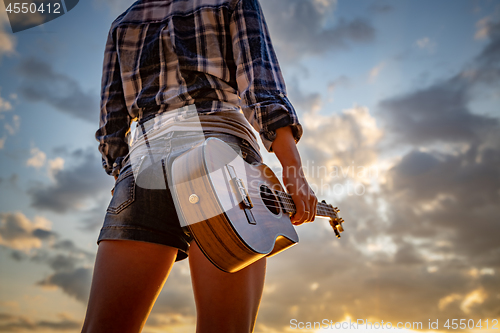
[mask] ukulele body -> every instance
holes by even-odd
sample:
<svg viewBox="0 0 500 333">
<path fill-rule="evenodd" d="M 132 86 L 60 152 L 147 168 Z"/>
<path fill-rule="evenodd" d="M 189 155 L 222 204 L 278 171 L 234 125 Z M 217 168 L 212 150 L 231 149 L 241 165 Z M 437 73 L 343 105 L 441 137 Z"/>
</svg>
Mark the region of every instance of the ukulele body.
<svg viewBox="0 0 500 333">
<path fill-rule="evenodd" d="M 271 169 L 264 164 L 249 164 L 229 146 L 224 142 L 215 138 L 209 138 L 199 145 L 176 158 L 172 165 L 172 192 L 183 227 L 187 228 L 206 257 L 218 268 L 227 272 L 236 272 L 265 256 L 272 256 L 298 243 L 298 236 L 279 198 L 274 191 L 284 191 L 280 182 Z"/>
</svg>

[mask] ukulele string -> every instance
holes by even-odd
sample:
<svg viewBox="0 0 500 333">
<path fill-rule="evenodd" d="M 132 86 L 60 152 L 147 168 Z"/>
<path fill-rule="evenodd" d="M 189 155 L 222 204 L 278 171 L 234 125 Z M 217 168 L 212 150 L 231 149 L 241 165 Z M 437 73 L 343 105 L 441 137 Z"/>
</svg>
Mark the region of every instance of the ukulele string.
<svg viewBox="0 0 500 333">
<path fill-rule="evenodd" d="M 273 195 L 277 197 L 282 200 L 276 200 L 268 198 L 264 199 L 267 201 L 274 202 L 279 202 L 293 204 L 294 206 L 293 200 L 290 198 L 288 193 L 284 192 L 279 192 L 281 193 L 275 194 Z M 265 194 L 269 194 L 269 192 L 260 190 L 257 193 L 255 190 L 251 190 L 250 189 L 249 194 L 259 195 L 264 193 Z M 333 212 L 333 209 L 328 205 L 324 203 L 320 202 L 317 204 L 320 204 L 325 205 L 325 209 Z"/>
<path fill-rule="evenodd" d="M 263 201 L 271 203 L 276 203 L 285 208 L 288 212 L 292 212 L 296 211 L 295 205 L 291 198 L 285 197 L 282 195 L 288 195 L 286 192 L 280 192 L 284 194 L 274 194 L 279 198 L 278 200 L 267 198 Z M 316 214 L 326 215 L 328 216 L 332 215 L 336 215 L 335 211 L 329 206 L 317 206 L 316 210 Z M 259 195 L 263 193 L 268 194 L 270 193 L 266 191 L 259 190 Z M 250 190 L 249 194 L 258 194 L 254 190 Z M 326 205 L 322 203 L 318 203 L 318 204 Z M 268 210 L 266 208 L 264 211 Z"/>
<path fill-rule="evenodd" d="M 251 209 L 251 210 L 255 212 L 268 212 L 270 211 L 266 208 L 262 207 L 255 207 Z M 317 212 L 316 215 L 319 216 L 325 216 L 329 217 L 332 215 L 322 212 Z M 293 213 L 290 211 L 282 211 L 285 213 Z"/>
<path fill-rule="evenodd" d="M 274 191 L 269 189 L 272 193 L 273 196 L 278 197 L 278 200 L 269 198 L 264 199 L 268 202 L 277 203 L 283 206 L 286 210 L 296 211 L 295 204 L 291 198 L 290 198 L 288 193 L 281 191 Z M 336 213 L 331 206 L 321 202 L 318 202 L 317 213 L 319 213 L 319 209 L 323 211 L 320 213 L 326 213 L 326 215 L 336 215 Z M 261 194 L 265 194 L 270 195 L 269 191 L 264 191 L 259 188 L 259 190 L 250 189 L 247 193 L 254 195 L 261 196 Z"/>
<path fill-rule="evenodd" d="M 287 193 L 283 192 L 282 191 L 283 194 L 276 194 L 276 195 L 279 199 L 277 200 L 269 198 L 266 198 L 265 201 L 275 203 L 279 203 L 286 207 L 284 208 L 291 208 L 295 211 L 295 205 L 291 198 L 283 196 L 283 195 L 288 195 Z M 328 213 L 335 214 L 335 211 L 329 206 L 322 206 L 327 204 L 322 203 L 318 203 L 318 205 L 322 205 L 317 207 L 317 211 L 319 209 L 318 208 L 323 211 Z M 259 191 L 258 195 L 259 194 L 263 194 L 261 193 L 270 194 L 268 192 L 264 191 Z M 251 190 L 249 194 L 257 194 L 257 192 Z"/>
</svg>

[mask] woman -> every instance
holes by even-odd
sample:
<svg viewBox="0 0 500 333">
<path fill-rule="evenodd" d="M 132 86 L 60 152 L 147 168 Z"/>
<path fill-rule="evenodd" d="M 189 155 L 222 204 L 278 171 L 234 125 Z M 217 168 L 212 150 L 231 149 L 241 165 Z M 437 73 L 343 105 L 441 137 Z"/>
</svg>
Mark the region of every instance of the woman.
<svg viewBox="0 0 500 333">
<path fill-rule="evenodd" d="M 139 186 L 132 172 L 127 138 L 132 120 L 137 120 L 140 126 L 147 121 L 189 106 L 195 105 L 205 137 L 217 137 L 232 145 L 249 163 L 262 161 L 249 123 L 257 130 L 267 150 L 276 154 L 283 167 L 283 180 L 297 207 L 297 213 L 291 218 L 295 226 L 314 219 L 317 201 L 301 170 L 301 161 L 296 145 L 302 134 L 302 128 L 286 95 L 285 86 L 258 0 L 206 0 L 202 2 L 181 0 L 139 0 L 118 17 L 111 26 L 106 47 L 103 70 L 100 128 L 96 133 L 106 172 L 116 178 L 113 196 L 98 239 L 98 249 L 87 312 L 82 332 L 140 332 L 175 261 L 189 258 L 197 315 L 197 332 L 253 332 L 264 284 L 266 260 L 262 259 L 236 273 L 223 273 L 207 260 L 191 237 L 180 226 L 169 189 L 150 189 Z M 176 140 L 190 140 L 194 144 L 201 140 L 188 132 L 176 131 L 166 140 L 169 147 L 176 146 Z M 167 150 L 173 156 L 188 148 Z"/>
</svg>

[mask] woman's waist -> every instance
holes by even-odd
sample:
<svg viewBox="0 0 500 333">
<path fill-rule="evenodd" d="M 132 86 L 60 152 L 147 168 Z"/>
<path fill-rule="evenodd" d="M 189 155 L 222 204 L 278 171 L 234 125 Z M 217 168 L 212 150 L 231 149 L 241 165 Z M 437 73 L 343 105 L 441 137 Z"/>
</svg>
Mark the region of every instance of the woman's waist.
<svg viewBox="0 0 500 333">
<path fill-rule="evenodd" d="M 187 101 L 183 100 L 175 103 L 155 104 L 145 106 L 135 111 L 134 114 L 136 114 L 135 120 L 140 123 L 145 122 L 159 115 L 169 114 L 170 115 L 180 111 L 187 107 L 194 107 L 198 114 L 206 115 L 221 112 L 229 112 L 233 111 L 240 112 L 241 108 L 239 104 L 230 101 L 214 100 L 192 101 L 194 100 Z"/>
<path fill-rule="evenodd" d="M 131 163 L 135 164 L 147 157 L 153 160 L 160 160 L 171 154 L 177 154 L 190 149 L 202 143 L 209 138 L 216 138 L 223 141 L 240 154 L 242 158 L 252 162 L 261 162 L 262 158 L 258 151 L 253 148 L 251 143 L 241 137 L 222 132 L 212 131 L 203 132 L 193 131 L 172 131 L 161 137 L 157 137 L 154 139 L 141 142 L 131 146 L 129 152 L 122 162 L 122 168 Z"/>
<path fill-rule="evenodd" d="M 245 140 L 258 152 L 259 148 L 254 134 L 250 125 L 238 106 L 228 105 L 224 108 L 220 108 L 215 111 L 207 112 L 200 111 L 195 104 L 191 104 L 175 109 L 162 112 L 151 113 L 145 115 L 137 122 L 137 126 L 133 128 L 129 136 L 129 146 L 133 146 L 135 142 L 150 141 L 154 140 L 158 138 L 172 137 L 171 132 L 188 132 L 188 136 L 193 136 L 196 131 L 200 137 L 204 133 L 217 133 L 239 137 Z M 179 136 L 183 134 L 177 134 L 174 136 Z"/>
</svg>

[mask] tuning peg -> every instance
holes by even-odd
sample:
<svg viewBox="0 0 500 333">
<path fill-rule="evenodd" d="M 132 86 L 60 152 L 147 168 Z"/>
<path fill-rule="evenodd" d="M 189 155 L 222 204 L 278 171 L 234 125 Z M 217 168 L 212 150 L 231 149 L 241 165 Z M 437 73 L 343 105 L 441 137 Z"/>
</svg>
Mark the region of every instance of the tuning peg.
<svg viewBox="0 0 500 333">
<path fill-rule="evenodd" d="M 332 227 L 337 238 L 340 238 L 340 232 L 344 231 L 343 230 L 343 229 L 338 220 L 338 219 L 331 218 L 329 222 Z"/>
<path fill-rule="evenodd" d="M 326 204 L 326 202 L 327 201 L 323 200 L 320 202 Z"/>
<path fill-rule="evenodd" d="M 341 211 L 337 208 L 339 207 L 335 207 L 332 209 L 336 212 L 334 213 L 338 213 Z"/>
</svg>

